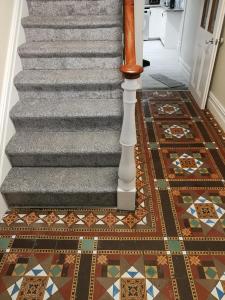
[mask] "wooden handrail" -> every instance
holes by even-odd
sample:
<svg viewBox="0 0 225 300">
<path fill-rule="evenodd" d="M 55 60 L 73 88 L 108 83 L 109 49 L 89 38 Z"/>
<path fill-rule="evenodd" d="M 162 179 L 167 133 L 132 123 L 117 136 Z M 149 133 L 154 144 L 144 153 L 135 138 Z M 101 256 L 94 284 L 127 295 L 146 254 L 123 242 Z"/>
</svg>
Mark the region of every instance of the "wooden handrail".
<svg viewBox="0 0 225 300">
<path fill-rule="evenodd" d="M 120 70 L 123 74 L 125 78 L 130 79 L 136 79 L 140 77 L 140 75 L 143 71 L 143 67 L 139 65 L 137 65 L 136 60 L 135 39 L 135 27 L 134 6 L 134 0 L 124 0 L 124 48 L 125 46 L 124 53 L 125 57 L 124 59 L 124 63 L 120 68 Z"/>
</svg>

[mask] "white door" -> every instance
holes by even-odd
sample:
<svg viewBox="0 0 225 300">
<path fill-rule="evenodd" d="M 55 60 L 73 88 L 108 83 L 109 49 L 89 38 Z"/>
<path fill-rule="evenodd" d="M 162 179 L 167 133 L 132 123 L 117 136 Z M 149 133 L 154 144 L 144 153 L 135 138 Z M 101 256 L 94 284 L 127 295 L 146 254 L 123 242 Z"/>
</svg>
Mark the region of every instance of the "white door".
<svg viewBox="0 0 225 300">
<path fill-rule="evenodd" d="M 210 86 L 212 75 L 221 34 L 224 17 L 225 9 L 225 0 L 202 0 L 202 8 L 197 36 L 195 44 L 194 59 L 194 64 L 191 77 L 190 88 L 191 92 L 198 104 L 201 109 L 205 108 Z"/>
</svg>

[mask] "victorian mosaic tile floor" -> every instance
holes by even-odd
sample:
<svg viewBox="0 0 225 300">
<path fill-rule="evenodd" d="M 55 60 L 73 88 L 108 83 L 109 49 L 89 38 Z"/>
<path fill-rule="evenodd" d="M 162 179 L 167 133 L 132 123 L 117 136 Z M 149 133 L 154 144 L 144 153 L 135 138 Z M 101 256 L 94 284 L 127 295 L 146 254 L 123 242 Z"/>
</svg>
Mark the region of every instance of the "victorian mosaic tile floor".
<svg viewBox="0 0 225 300">
<path fill-rule="evenodd" d="M 208 111 L 200 112 L 188 91 L 174 92 L 169 91 L 153 92 L 139 92 L 137 110 L 137 123 L 138 143 L 136 149 L 137 173 L 137 192 L 136 211 L 132 213 L 105 209 L 81 210 L 41 210 L 15 209 L 6 213 L 0 224 L 0 299 L 39 300 L 45 299 L 110 300 L 124 300 L 181 299 L 185 300 L 196 299 L 204 300 L 225 299 L 225 170 L 224 162 L 225 156 L 225 136 Z"/>
</svg>

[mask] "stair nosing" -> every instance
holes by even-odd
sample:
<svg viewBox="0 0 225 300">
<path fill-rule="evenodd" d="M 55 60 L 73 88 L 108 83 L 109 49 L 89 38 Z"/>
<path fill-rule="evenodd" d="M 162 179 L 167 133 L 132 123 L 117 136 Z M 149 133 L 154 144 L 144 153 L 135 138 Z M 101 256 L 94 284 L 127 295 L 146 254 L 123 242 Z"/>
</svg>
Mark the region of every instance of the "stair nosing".
<svg viewBox="0 0 225 300">
<path fill-rule="evenodd" d="M 87 29 L 108 28 L 122 28 L 121 22 L 122 20 L 120 16 L 121 15 L 114 15 L 118 17 L 114 19 L 112 19 L 109 23 L 110 17 L 103 15 L 94 15 L 88 16 L 87 20 L 86 16 L 80 15 L 80 21 L 82 18 L 87 22 L 82 24 L 82 22 L 78 23 L 75 23 L 75 18 L 72 16 L 61 16 L 60 18 L 62 22 L 62 19 L 68 23 L 66 24 L 60 24 L 60 19 L 54 16 L 29 16 L 22 18 L 22 25 L 26 30 L 26 28 L 53 29 Z M 106 23 L 100 22 L 95 24 L 90 22 L 90 19 L 95 19 L 96 22 L 97 18 L 102 19 L 106 18 Z M 58 21 L 59 23 L 52 24 L 55 23 L 52 21 Z M 47 21 L 44 24 L 43 21 Z M 39 21 L 42 20 L 42 22 Z"/>
<path fill-rule="evenodd" d="M 74 49 L 68 48 L 64 52 L 59 47 L 57 51 L 57 45 L 64 44 L 64 42 L 60 41 L 55 41 L 46 43 L 40 42 L 31 42 L 25 43 L 18 48 L 18 53 L 21 58 L 52 58 L 75 57 L 90 57 L 103 58 L 107 57 L 111 58 L 118 57 L 122 57 L 122 47 L 119 41 L 112 42 L 108 41 L 73 41 L 69 43 L 74 45 Z M 46 44 L 53 45 L 55 45 L 55 48 L 50 50 L 46 49 L 41 49 L 41 46 Z M 100 52 L 98 48 L 94 48 L 95 44 L 99 44 L 99 46 L 107 46 L 107 51 L 101 51 Z M 82 53 L 82 49 L 75 50 L 77 44 L 83 44 L 84 48 Z M 85 45 L 91 44 L 92 48 L 92 51 L 86 51 Z M 109 44 L 113 47 L 109 50 Z M 37 48 L 37 52 L 35 52 L 35 47 Z M 31 47 L 32 51 L 28 49 Z"/>
</svg>

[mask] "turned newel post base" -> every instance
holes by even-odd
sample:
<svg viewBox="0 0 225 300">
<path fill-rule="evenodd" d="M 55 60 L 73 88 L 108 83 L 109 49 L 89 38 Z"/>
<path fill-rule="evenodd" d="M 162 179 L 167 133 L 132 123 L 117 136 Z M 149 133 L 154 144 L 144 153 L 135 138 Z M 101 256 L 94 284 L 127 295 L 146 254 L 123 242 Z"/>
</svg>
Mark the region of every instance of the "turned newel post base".
<svg viewBox="0 0 225 300">
<path fill-rule="evenodd" d="M 137 79 L 125 79 L 124 83 L 121 85 L 124 90 L 123 97 L 124 111 L 124 115 L 121 135 L 120 139 L 120 143 L 122 147 L 122 153 L 120 163 L 118 176 L 119 176 L 118 182 L 117 197 L 117 205 L 118 209 L 125 210 L 135 210 L 136 190 L 136 173 L 135 150 L 135 146 L 137 142 L 136 132 L 135 113 L 136 95 L 136 91 L 139 87 Z"/>
<path fill-rule="evenodd" d="M 134 4 L 134 0 L 123 0 L 124 16 L 124 63 L 120 68 L 125 80 L 122 86 L 124 91 L 123 93 L 124 115 L 120 143 L 122 147 L 122 152 L 118 175 L 117 204 L 118 209 L 125 210 L 135 210 L 136 190 L 136 173 L 135 150 L 135 146 L 137 142 L 136 133 L 135 114 L 136 92 L 139 87 L 139 81 L 140 75 L 143 71 L 143 67 L 136 64 L 135 35 Z"/>
</svg>

